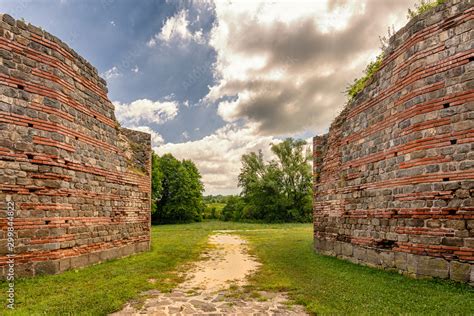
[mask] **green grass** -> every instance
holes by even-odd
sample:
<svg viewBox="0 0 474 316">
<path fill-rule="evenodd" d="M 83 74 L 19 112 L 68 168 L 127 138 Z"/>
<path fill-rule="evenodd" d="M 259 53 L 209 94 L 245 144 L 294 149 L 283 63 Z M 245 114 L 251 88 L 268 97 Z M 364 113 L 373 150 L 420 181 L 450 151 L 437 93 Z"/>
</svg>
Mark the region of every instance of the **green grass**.
<svg viewBox="0 0 474 316">
<path fill-rule="evenodd" d="M 46 276 L 17 280 L 16 285 L 16 301 L 14 315 L 103 315 L 120 309 L 122 305 L 130 299 L 138 297 L 139 293 L 151 289 L 168 290 L 174 287 L 179 280 L 175 271 L 181 264 L 197 258 L 201 250 L 205 247 L 208 232 L 197 230 L 189 230 L 184 226 L 170 226 L 153 227 L 152 238 L 152 251 L 117 260 L 113 260 L 97 265 L 74 271 L 69 271 L 60 275 Z M 6 291 L 0 290 L 0 302 L 6 302 Z M 148 283 L 148 279 L 157 279 L 155 284 Z M 7 289 L 5 283 L 0 283 L 0 289 Z M 0 315 L 3 315 L 2 308 L 6 306 L 2 304 Z"/>
<path fill-rule="evenodd" d="M 465 315 L 474 313 L 474 291 L 472 287 L 439 280 L 416 280 L 394 273 L 353 264 L 349 262 L 313 253 L 312 226 L 307 224 L 287 229 L 284 224 L 280 230 L 246 232 L 240 233 L 250 241 L 254 252 L 264 265 L 259 273 L 252 278 L 252 283 L 259 288 L 265 290 L 288 290 L 296 303 L 305 305 L 310 312 L 320 314 L 424 314 L 461 314 Z"/>
<path fill-rule="evenodd" d="M 315 254 L 312 248 L 312 229 L 310 224 L 256 224 L 209 221 L 201 223 L 178 225 L 156 226 L 152 228 L 153 250 L 149 252 L 57 275 L 18 280 L 16 284 L 16 310 L 11 314 L 0 309 L 0 314 L 27 315 L 103 315 L 120 309 L 127 301 L 139 299 L 141 292 L 151 289 L 170 290 L 180 281 L 177 272 L 187 263 L 198 258 L 199 253 L 205 249 L 207 237 L 213 230 L 232 229 L 249 241 L 254 254 L 258 256 L 264 265 L 251 281 L 254 288 L 266 290 L 287 290 L 297 303 L 305 305 L 312 313 L 385 314 L 414 313 L 447 314 L 474 314 L 474 292 L 469 286 L 440 281 L 414 280 L 392 273 L 360 266 L 336 259 Z M 6 303 L 6 283 L 0 283 L 0 300 Z M 158 280 L 154 285 L 147 281 L 152 278 Z"/>
<path fill-rule="evenodd" d="M 152 289 L 158 289 L 164 291 L 170 290 L 180 281 L 176 272 L 186 263 L 197 259 L 200 253 L 206 246 L 208 236 L 214 229 L 252 229 L 271 226 L 266 225 L 211 222 L 183 225 L 152 226 L 152 251 L 135 255 L 127 258 L 113 260 L 86 268 L 66 272 L 62 274 L 20 279 L 15 282 L 15 308 L 13 312 L 6 310 L 6 295 L 7 283 L 0 281 L 0 315 L 105 315 L 111 312 L 119 310 L 127 301 L 139 298 L 141 292 Z M 157 279 L 155 284 L 148 283 L 148 279 Z"/>
</svg>

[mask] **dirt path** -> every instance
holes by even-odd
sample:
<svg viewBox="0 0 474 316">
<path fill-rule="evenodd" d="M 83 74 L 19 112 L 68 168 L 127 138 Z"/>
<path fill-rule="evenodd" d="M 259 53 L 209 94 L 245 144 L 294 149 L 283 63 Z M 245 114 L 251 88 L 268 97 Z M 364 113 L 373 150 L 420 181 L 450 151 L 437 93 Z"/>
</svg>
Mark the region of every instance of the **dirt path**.
<svg viewBox="0 0 474 316">
<path fill-rule="evenodd" d="M 252 256 L 248 254 L 246 242 L 238 236 L 221 231 L 209 237 L 209 242 L 212 248 L 201 260 L 195 263 L 194 268 L 187 272 L 184 283 L 182 283 L 170 293 L 161 293 L 157 291 L 151 291 L 144 293 L 148 298 L 141 309 L 137 309 L 129 304 L 121 311 L 111 315 L 257 315 L 307 315 L 301 306 L 287 304 L 288 298 L 284 293 L 256 292 L 245 291 L 243 287 L 247 282 L 247 277 L 256 271 L 260 265 Z"/>
</svg>

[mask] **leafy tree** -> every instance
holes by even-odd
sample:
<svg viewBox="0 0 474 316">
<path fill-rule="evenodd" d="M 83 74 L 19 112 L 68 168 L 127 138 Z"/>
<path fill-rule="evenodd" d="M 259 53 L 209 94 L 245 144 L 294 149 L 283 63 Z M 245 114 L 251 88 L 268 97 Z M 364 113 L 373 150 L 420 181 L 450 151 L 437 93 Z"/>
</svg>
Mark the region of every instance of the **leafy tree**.
<svg viewBox="0 0 474 316">
<path fill-rule="evenodd" d="M 162 183 L 163 179 L 163 174 L 159 166 L 159 156 L 153 152 L 152 155 L 152 169 L 151 173 L 152 181 L 151 179 L 152 189 L 151 195 L 152 205 L 152 213 L 155 213 L 157 210 L 157 204 L 158 202 L 161 198 L 163 191 Z"/>
<path fill-rule="evenodd" d="M 222 212 L 221 219 L 225 221 L 237 221 L 241 219 L 242 211 L 245 206 L 243 199 L 237 196 L 230 196 L 226 205 L 222 210 Z"/>
<path fill-rule="evenodd" d="M 311 167 L 309 163 L 310 155 L 305 149 L 306 142 L 303 140 L 296 140 L 289 138 L 277 145 L 272 145 L 272 152 L 279 158 L 276 160 L 277 168 L 281 173 L 282 177 L 283 191 L 288 202 L 288 217 L 300 221 L 308 220 L 311 218 L 312 184 L 312 178 Z"/>
<path fill-rule="evenodd" d="M 193 162 L 189 160 L 179 161 L 170 154 L 166 154 L 160 157 L 156 156 L 156 163 L 152 166 L 160 170 L 153 170 L 152 175 L 152 187 L 157 188 L 157 191 L 153 191 L 152 196 L 159 196 L 159 201 L 155 200 L 155 211 L 152 215 L 152 219 L 158 223 L 179 223 L 197 221 L 201 221 L 201 214 L 204 207 L 202 199 L 203 185 L 201 182 L 201 176 L 197 168 Z M 153 174 L 157 173 L 155 179 L 156 185 L 153 181 Z"/>
<path fill-rule="evenodd" d="M 235 208 L 236 201 L 232 201 L 231 207 L 233 216 L 226 214 L 225 219 L 242 220 L 250 219 L 270 222 L 307 221 L 311 220 L 312 206 L 311 185 L 312 179 L 308 153 L 305 149 L 306 142 L 302 140 L 296 140 L 289 138 L 280 143 L 272 145 L 271 149 L 277 158 L 267 163 L 264 161 L 262 152 L 253 152 L 242 156 L 242 167 L 239 176 L 239 185 L 242 189 L 242 194 L 245 207 Z M 235 212 L 240 210 L 241 214 L 236 215 Z"/>
</svg>

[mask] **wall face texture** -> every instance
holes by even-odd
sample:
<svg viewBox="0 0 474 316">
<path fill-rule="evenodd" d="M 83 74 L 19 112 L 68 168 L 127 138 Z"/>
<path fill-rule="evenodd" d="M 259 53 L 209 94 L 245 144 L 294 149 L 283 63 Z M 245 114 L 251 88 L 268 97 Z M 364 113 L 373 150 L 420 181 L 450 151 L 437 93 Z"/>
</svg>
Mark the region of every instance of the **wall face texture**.
<svg viewBox="0 0 474 316">
<path fill-rule="evenodd" d="M 347 259 L 354 262 L 398 271 L 411 276 L 448 278 L 463 282 L 474 282 L 474 63 L 474 8 L 471 0 L 451 0 L 431 11 L 412 20 L 392 38 L 381 69 L 367 88 L 337 117 L 328 134 L 314 138 L 314 231 L 315 249 L 321 253 Z"/>
<path fill-rule="evenodd" d="M 17 276 L 57 273 L 69 269 L 87 265 L 149 249 L 150 235 L 150 185 L 151 152 L 150 135 L 120 128 L 114 116 L 114 107 L 108 99 L 105 81 L 98 76 L 96 69 L 57 38 L 33 26 L 3 14 L 0 20 L 0 208 L 5 211 L 0 212 L 0 275 L 5 277 L 7 270 L 7 256 L 9 252 L 7 240 L 7 201 L 15 202 L 14 230 L 15 272 Z"/>
</svg>

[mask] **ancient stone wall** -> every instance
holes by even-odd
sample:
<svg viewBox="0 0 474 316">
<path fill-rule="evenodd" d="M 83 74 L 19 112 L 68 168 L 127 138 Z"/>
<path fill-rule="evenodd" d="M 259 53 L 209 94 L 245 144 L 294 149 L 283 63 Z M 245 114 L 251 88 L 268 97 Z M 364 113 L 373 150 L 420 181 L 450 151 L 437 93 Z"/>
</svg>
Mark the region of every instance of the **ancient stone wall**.
<svg viewBox="0 0 474 316">
<path fill-rule="evenodd" d="M 359 263 L 390 269 L 414 276 L 430 276 L 468 282 L 474 282 L 474 61 L 474 15 L 473 2 L 469 0 L 450 0 L 434 9 L 413 19 L 391 39 L 381 68 L 370 83 L 342 112 L 331 126 L 328 135 L 314 137 L 314 246 L 318 252 L 343 258 Z"/>
<path fill-rule="evenodd" d="M 15 272 L 17 276 L 54 273 L 149 249 L 150 235 L 150 156 L 151 152 L 150 135 L 120 128 L 114 116 L 114 107 L 107 97 L 106 82 L 98 76 L 97 70 L 60 40 L 39 28 L 3 14 L 0 20 L 0 211 L 0 275 L 5 276 L 7 272 L 7 254 L 11 252 L 8 241 L 7 200 L 15 203 L 13 229 Z"/>
</svg>

